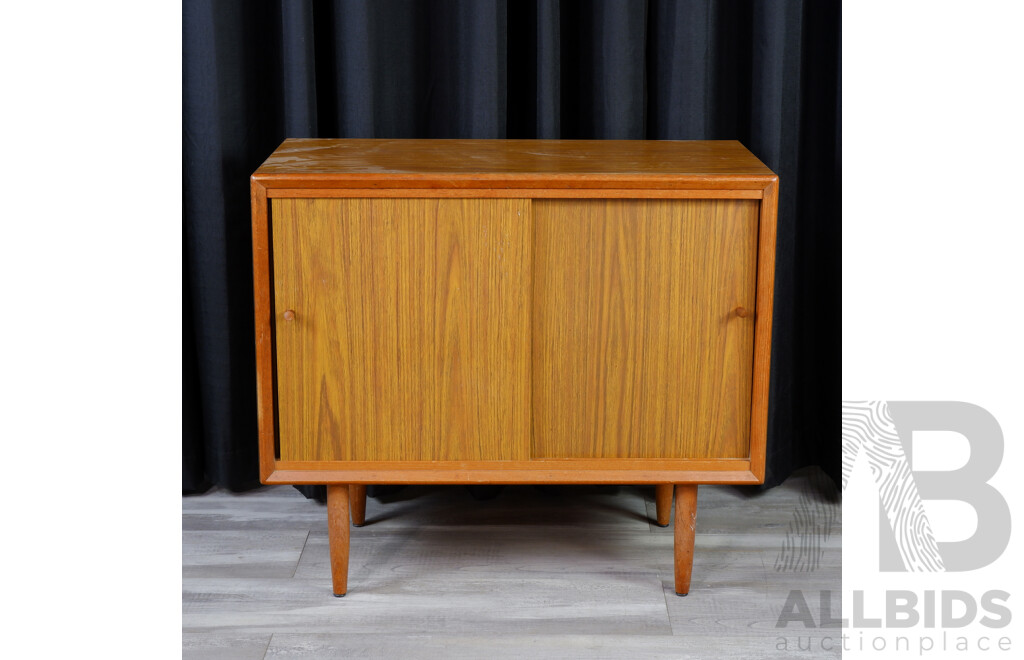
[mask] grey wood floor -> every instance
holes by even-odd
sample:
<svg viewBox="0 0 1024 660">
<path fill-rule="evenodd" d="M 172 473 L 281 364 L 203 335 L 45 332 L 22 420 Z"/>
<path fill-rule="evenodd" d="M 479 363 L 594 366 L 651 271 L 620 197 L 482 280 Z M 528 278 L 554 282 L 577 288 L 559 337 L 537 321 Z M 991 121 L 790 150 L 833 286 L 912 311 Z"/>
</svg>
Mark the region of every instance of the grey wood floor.
<svg viewBox="0 0 1024 660">
<path fill-rule="evenodd" d="M 794 474 L 784 485 L 756 495 L 733 487 L 700 486 L 693 579 L 689 597 L 677 597 L 673 590 L 672 529 L 654 526 L 653 487 L 504 487 L 495 499 L 476 501 L 463 486 L 409 487 L 381 499 L 368 498 L 366 527 L 352 529 L 349 592 L 345 599 L 332 597 L 325 506 L 306 499 L 292 487 L 266 487 L 242 494 L 219 491 L 183 498 L 183 658 L 251 659 L 274 658 L 709 658 L 839 657 L 839 651 L 821 651 L 823 632 L 793 624 L 781 629 L 775 627 L 790 590 L 800 589 L 817 620 L 820 591 L 831 591 L 832 613 L 838 617 L 841 585 L 841 506 L 822 474 L 815 469 Z"/>
</svg>

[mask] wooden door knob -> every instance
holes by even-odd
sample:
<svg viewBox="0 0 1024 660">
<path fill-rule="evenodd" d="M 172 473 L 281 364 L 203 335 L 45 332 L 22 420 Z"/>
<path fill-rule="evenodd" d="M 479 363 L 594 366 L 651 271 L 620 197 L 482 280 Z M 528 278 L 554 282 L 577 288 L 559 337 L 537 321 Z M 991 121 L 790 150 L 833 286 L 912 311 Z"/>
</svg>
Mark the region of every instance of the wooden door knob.
<svg viewBox="0 0 1024 660">
<path fill-rule="evenodd" d="M 746 318 L 749 314 L 748 310 L 741 306 L 735 309 L 735 314 L 740 318 Z"/>
<path fill-rule="evenodd" d="M 295 316 L 295 312 L 292 310 L 286 310 L 283 315 L 283 317 L 286 321 L 290 321 L 294 320 Z"/>
</svg>

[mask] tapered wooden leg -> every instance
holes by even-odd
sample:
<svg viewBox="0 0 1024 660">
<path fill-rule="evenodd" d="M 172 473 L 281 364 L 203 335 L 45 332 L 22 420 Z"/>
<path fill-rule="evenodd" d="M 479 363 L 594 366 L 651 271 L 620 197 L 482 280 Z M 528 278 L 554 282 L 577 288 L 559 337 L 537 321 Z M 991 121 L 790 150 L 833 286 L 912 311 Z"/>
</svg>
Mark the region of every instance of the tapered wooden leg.
<svg viewBox="0 0 1024 660">
<path fill-rule="evenodd" d="M 680 484 L 675 486 L 674 570 L 675 576 L 675 590 L 677 595 L 684 596 L 688 594 L 691 580 L 695 530 L 697 497 L 697 485 Z"/>
<path fill-rule="evenodd" d="M 350 532 L 349 527 L 349 489 L 347 485 L 327 485 L 327 495 L 329 542 L 334 596 L 339 597 L 344 596 L 347 592 Z"/>
<path fill-rule="evenodd" d="M 674 486 L 673 484 L 657 484 L 655 488 L 656 512 L 656 524 L 662 527 L 668 527 L 670 520 Z"/>
<path fill-rule="evenodd" d="M 357 527 L 362 527 L 365 523 L 366 497 L 366 485 L 349 485 L 349 492 L 352 524 Z"/>
</svg>

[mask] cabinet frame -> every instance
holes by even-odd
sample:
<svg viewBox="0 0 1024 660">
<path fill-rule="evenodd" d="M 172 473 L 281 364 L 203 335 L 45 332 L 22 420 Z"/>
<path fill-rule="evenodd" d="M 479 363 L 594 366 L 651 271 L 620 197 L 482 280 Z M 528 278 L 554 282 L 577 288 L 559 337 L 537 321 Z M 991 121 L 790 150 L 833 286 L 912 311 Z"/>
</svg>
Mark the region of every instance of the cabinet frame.
<svg viewBox="0 0 1024 660">
<path fill-rule="evenodd" d="M 276 172 L 260 170 L 251 177 L 251 187 L 260 479 L 265 484 L 543 484 L 756 484 L 764 482 L 773 301 L 778 178 L 764 167 L 765 174 L 695 173 L 673 174 L 643 173 L 614 174 L 594 173 L 452 173 Z M 759 200 L 756 278 L 756 295 L 749 440 L 750 454 L 747 459 L 536 459 L 513 461 L 281 461 L 277 456 L 276 405 L 273 277 L 270 198 L 326 198 L 403 197 L 417 198 L 734 199 Z"/>
</svg>

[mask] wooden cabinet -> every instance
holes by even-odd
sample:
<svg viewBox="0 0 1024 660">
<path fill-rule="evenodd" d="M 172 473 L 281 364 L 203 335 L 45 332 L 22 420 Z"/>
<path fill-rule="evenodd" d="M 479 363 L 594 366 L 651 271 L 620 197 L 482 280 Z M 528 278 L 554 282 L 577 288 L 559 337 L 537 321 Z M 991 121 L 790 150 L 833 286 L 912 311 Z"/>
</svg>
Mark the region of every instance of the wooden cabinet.
<svg viewBox="0 0 1024 660">
<path fill-rule="evenodd" d="M 761 483 L 764 467 L 778 178 L 737 142 L 446 140 L 286 140 L 252 176 L 254 270 L 261 478 L 264 483 L 327 484 L 334 593 L 346 593 L 349 507 L 360 524 L 367 483 L 604 483 L 657 484 L 658 523 L 667 524 L 673 491 L 676 505 L 676 592 L 688 593 L 697 483 Z"/>
</svg>

